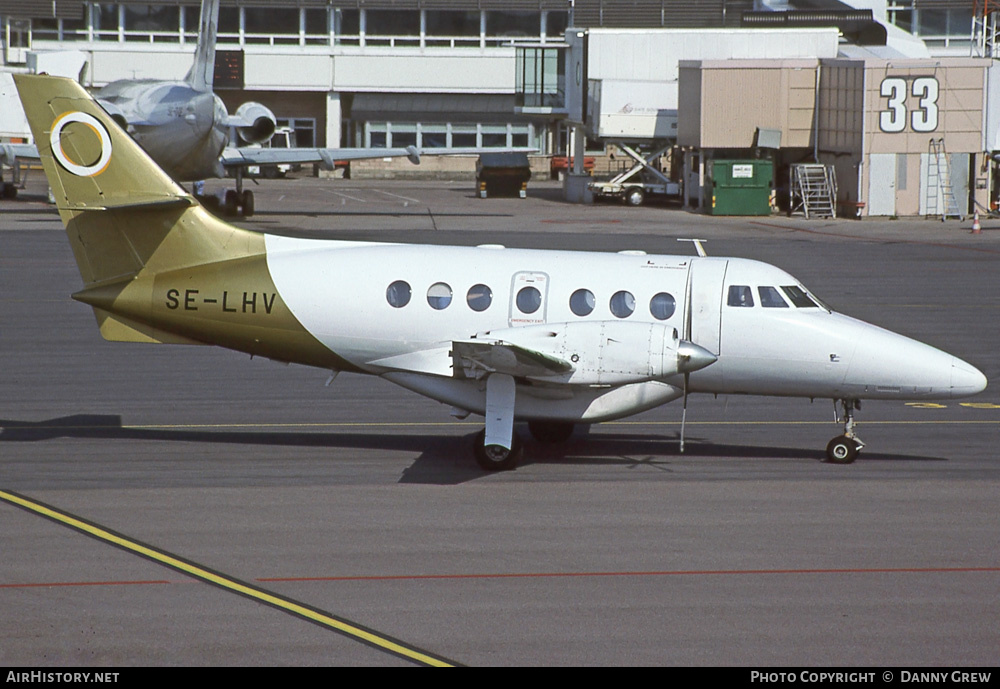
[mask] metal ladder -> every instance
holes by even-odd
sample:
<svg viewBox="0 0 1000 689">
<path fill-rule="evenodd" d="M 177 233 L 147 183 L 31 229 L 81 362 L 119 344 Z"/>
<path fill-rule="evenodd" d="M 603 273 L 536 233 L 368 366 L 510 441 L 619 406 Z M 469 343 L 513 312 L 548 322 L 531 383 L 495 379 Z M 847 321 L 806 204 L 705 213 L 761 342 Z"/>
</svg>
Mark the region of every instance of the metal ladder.
<svg viewBox="0 0 1000 689">
<path fill-rule="evenodd" d="M 960 210 L 952 187 L 949 161 L 943 138 L 930 138 L 929 143 L 926 200 L 926 216 L 940 216 L 942 222 L 949 217 L 954 217 L 964 221 L 964 215 Z"/>
<path fill-rule="evenodd" d="M 836 218 L 835 200 L 837 192 L 837 187 L 835 171 L 833 167 L 819 164 L 797 164 L 792 166 L 792 184 L 791 213 L 801 212 L 808 219 L 814 216 Z"/>
</svg>

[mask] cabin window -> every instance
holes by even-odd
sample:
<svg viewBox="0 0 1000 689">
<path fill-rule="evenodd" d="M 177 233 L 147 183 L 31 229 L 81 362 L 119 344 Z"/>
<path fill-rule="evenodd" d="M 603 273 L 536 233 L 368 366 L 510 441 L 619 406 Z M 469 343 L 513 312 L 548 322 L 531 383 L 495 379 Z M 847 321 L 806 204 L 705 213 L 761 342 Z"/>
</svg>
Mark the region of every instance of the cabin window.
<svg viewBox="0 0 1000 689">
<path fill-rule="evenodd" d="M 635 298 L 629 291 L 619 291 L 612 296 L 610 302 L 610 307 L 612 314 L 619 318 L 625 318 L 631 315 L 635 309 Z"/>
<path fill-rule="evenodd" d="M 481 284 L 477 284 L 470 288 L 467 294 L 467 303 L 472 310 L 479 312 L 485 311 L 491 305 L 492 299 L 492 291 L 488 286 Z"/>
<path fill-rule="evenodd" d="M 782 286 L 781 289 L 793 304 L 795 306 L 799 308 L 817 308 L 818 304 L 801 288 L 793 285 L 794 286 Z"/>
<path fill-rule="evenodd" d="M 516 298 L 516 304 L 518 309 L 525 314 L 530 314 L 536 312 L 539 308 L 541 304 L 541 294 L 539 290 L 532 286 L 526 286 L 519 291 Z"/>
<path fill-rule="evenodd" d="M 448 307 L 452 300 L 452 290 L 450 286 L 445 283 L 440 282 L 434 284 L 428 289 L 427 296 L 427 300 L 430 306 L 436 310 L 442 310 Z"/>
<path fill-rule="evenodd" d="M 400 280 L 394 282 L 389 285 L 386 291 L 386 298 L 389 304 L 395 308 L 401 308 L 407 305 L 411 298 L 411 287 L 407 282 Z"/>
<path fill-rule="evenodd" d="M 728 292 L 728 296 L 727 305 L 735 307 L 754 307 L 754 301 L 751 288 L 749 286 L 735 285 L 730 285 Z"/>
<path fill-rule="evenodd" d="M 758 291 L 762 306 L 766 308 L 788 308 L 788 304 L 784 300 L 776 288 L 772 286 L 759 286 Z"/>
<path fill-rule="evenodd" d="M 668 293 L 658 293 L 651 298 L 649 307 L 651 313 L 656 320 L 667 320 L 675 313 L 676 303 L 674 297 Z"/>
<path fill-rule="evenodd" d="M 576 316 L 586 316 L 593 312 L 596 305 L 596 300 L 593 293 L 586 289 L 577 289 L 571 296 L 569 302 L 571 310 Z"/>
</svg>

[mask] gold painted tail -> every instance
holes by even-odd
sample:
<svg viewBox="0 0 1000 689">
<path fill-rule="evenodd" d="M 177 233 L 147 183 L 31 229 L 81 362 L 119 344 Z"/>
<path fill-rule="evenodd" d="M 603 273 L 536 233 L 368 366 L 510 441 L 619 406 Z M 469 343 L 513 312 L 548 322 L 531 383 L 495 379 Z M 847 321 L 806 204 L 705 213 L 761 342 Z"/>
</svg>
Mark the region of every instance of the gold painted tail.
<svg viewBox="0 0 1000 689">
<path fill-rule="evenodd" d="M 85 287 L 76 297 L 92 305 L 106 339 L 154 342 L 191 341 L 114 313 L 117 296 L 138 278 L 149 278 L 166 271 L 264 254 L 263 236 L 237 228 L 209 214 L 194 198 L 168 176 L 125 131 L 120 128 L 79 84 L 70 79 L 39 75 L 13 75 L 50 186 L 71 244 Z"/>
</svg>

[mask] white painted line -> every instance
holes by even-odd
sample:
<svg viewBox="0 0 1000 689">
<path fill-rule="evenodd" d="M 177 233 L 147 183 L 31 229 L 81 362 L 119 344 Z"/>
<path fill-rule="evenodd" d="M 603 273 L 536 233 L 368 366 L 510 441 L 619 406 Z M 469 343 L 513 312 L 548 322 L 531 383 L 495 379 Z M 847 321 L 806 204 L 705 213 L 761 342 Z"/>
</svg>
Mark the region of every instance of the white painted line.
<svg viewBox="0 0 1000 689">
<path fill-rule="evenodd" d="M 396 194 L 391 193 L 378 189 L 374 189 L 373 191 L 389 196 L 400 199 L 415 203 L 421 203 L 420 200 Z"/>
<path fill-rule="evenodd" d="M 353 196 L 337 191 L 330 189 L 324 189 L 324 191 L 334 194 L 346 199 L 349 199 L 363 203 L 367 203 L 368 201 L 364 199 Z"/>
</svg>

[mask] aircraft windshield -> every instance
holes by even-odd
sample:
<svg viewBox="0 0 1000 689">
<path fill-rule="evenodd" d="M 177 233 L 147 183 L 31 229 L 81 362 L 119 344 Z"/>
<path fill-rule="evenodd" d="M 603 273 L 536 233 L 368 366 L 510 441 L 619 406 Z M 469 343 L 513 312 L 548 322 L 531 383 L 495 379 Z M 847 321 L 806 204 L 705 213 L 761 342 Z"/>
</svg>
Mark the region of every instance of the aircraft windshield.
<svg viewBox="0 0 1000 689">
<path fill-rule="evenodd" d="M 795 306 L 801 308 L 814 308 L 818 307 L 817 303 L 801 288 L 795 285 L 789 286 L 782 286 L 781 289 L 792 303 Z"/>
</svg>

